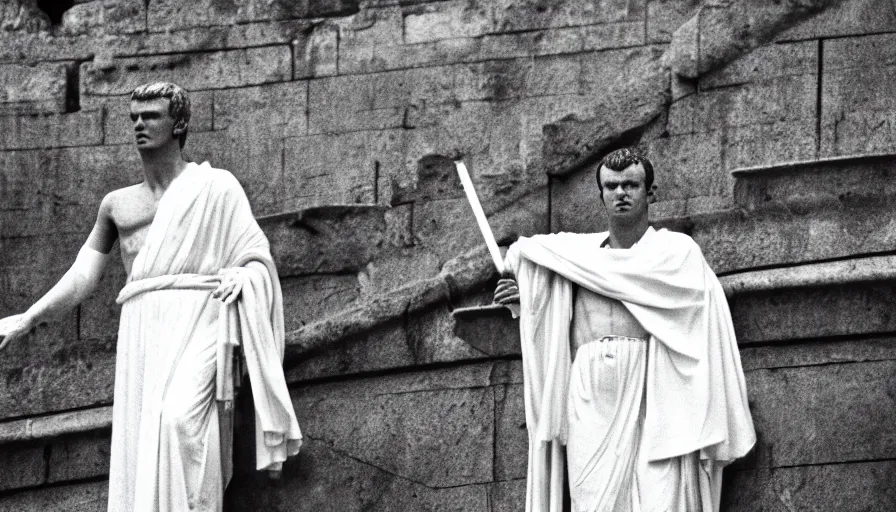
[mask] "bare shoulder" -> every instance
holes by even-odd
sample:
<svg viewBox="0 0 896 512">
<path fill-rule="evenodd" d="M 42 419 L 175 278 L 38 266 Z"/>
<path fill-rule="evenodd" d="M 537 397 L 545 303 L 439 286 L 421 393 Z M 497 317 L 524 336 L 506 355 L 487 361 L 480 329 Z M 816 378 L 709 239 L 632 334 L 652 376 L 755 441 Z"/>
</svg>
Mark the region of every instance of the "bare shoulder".
<svg viewBox="0 0 896 512">
<path fill-rule="evenodd" d="M 100 205 L 99 214 L 102 217 L 106 217 L 113 221 L 124 212 L 128 212 L 134 209 L 134 206 L 140 204 L 146 200 L 146 193 L 145 188 L 141 183 L 111 191 L 105 195 Z"/>
</svg>

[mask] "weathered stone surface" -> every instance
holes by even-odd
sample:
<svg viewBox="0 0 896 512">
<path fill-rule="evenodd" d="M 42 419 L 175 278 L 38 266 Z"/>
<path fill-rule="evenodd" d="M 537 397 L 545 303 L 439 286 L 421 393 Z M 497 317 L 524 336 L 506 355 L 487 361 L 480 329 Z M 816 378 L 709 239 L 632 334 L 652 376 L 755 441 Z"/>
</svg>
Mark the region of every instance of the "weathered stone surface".
<svg viewBox="0 0 896 512">
<path fill-rule="evenodd" d="M 878 338 L 851 340 L 843 340 L 804 342 L 798 344 L 784 345 L 749 346 L 741 347 L 740 354 L 744 370 L 768 369 L 818 365 L 836 363 L 843 363 L 896 360 L 896 340 L 891 335 Z"/>
<path fill-rule="evenodd" d="M 896 69 L 896 34 L 883 34 L 833 40 L 824 42 L 824 80 L 822 84 L 821 154 L 826 156 L 884 152 L 896 151 L 896 124 L 888 114 L 896 105 L 894 98 Z"/>
<path fill-rule="evenodd" d="M 39 331 L 31 343 L 25 342 L 5 348 L 6 356 L 0 365 L 3 378 L 0 382 L 0 417 L 16 417 L 111 403 L 113 389 L 115 353 L 113 341 L 109 340 L 77 340 L 74 332 L 75 322 L 71 321 Z"/>
<path fill-rule="evenodd" d="M 78 318 L 78 339 L 90 339 L 113 338 L 117 335 L 120 316 L 120 307 L 115 301 L 120 291 L 126 283 L 126 275 L 119 251 L 113 250 L 107 261 L 107 266 L 102 279 L 93 294 L 84 301 L 77 310 Z"/>
<path fill-rule="evenodd" d="M 4 236 L 9 237 L 84 234 L 85 238 L 95 222 L 97 210 L 103 196 L 110 191 L 141 181 L 141 169 L 137 153 L 131 146 L 89 146 L 47 150 L 0 151 L 0 169 L 17 169 L 17 173 L 0 173 L 0 214 L 13 213 L 16 221 L 4 222 Z M 45 265 L 53 254 L 36 252 L 30 258 L 20 261 L 6 258 L 5 264 Z M 71 246 L 74 255 L 81 243 Z M 47 269 L 58 265 L 48 264 Z"/>
<path fill-rule="evenodd" d="M 104 481 L 37 489 L 3 496 L 0 500 L 0 512 L 19 512 L 25 510 L 40 510 L 50 512 L 106 512 L 108 497 L 108 484 Z"/>
<path fill-rule="evenodd" d="M 41 63 L 33 65 L 7 64 L 0 65 L 0 114 L 24 114 L 57 113 L 66 112 L 66 87 L 69 64 L 57 62 L 51 63 Z"/>
<path fill-rule="evenodd" d="M 695 14 L 701 2 L 697 0 L 652 0 L 647 2 L 647 42 L 652 43 L 661 43 L 670 42 L 675 31 Z"/>
<path fill-rule="evenodd" d="M 491 489 L 491 503 L 492 507 L 491 512 L 513 512 L 525 509 L 526 499 L 526 479 L 517 479 L 493 483 Z"/>
<path fill-rule="evenodd" d="M 551 232 L 599 232 L 608 229 L 606 217 L 600 199 L 600 193 L 595 176 L 596 164 L 575 173 L 564 176 L 552 177 L 550 189 L 551 199 L 551 215 L 550 224 Z M 663 179 L 658 176 L 657 180 L 660 185 Z M 660 161 L 656 159 L 656 165 L 660 166 Z"/>
<path fill-rule="evenodd" d="M 778 166 L 759 171 L 744 173 L 735 189 L 735 199 L 745 208 L 692 216 L 687 230 L 701 246 L 710 263 L 718 273 L 760 266 L 787 264 L 890 251 L 896 242 L 892 234 L 896 219 L 891 217 L 890 198 L 894 192 L 891 181 L 892 167 L 889 156 L 879 156 Z M 750 247 L 751 251 L 743 251 L 742 247 Z"/>
<path fill-rule="evenodd" d="M 826 38 L 889 32 L 896 30 L 896 13 L 892 8 L 892 4 L 887 0 L 846 0 L 833 3 L 824 11 L 800 21 L 776 36 L 779 41 Z"/>
<path fill-rule="evenodd" d="M 347 15 L 356 12 L 358 8 L 358 0 L 330 0 L 317 2 L 278 0 L 253 0 L 241 2 L 224 2 L 217 0 L 204 0 L 186 4 L 172 0 L 158 0 L 151 3 L 148 13 L 148 23 L 151 31 L 171 31 L 194 27 L 212 27 L 258 21 L 272 21 L 295 18 Z"/>
<path fill-rule="evenodd" d="M 491 481 L 493 468 L 494 411 L 493 392 L 490 387 L 464 388 L 453 374 L 470 374 L 471 369 L 457 369 L 443 374 L 442 378 L 452 379 L 448 387 L 415 384 L 420 375 L 367 379 L 344 384 L 305 387 L 295 400 L 296 412 L 303 422 L 303 430 L 309 438 L 324 442 L 335 452 L 381 469 L 402 478 L 434 488 L 443 488 Z"/>
<path fill-rule="evenodd" d="M 307 134 L 307 122 L 305 113 L 307 108 L 307 82 L 290 82 L 286 83 L 214 91 L 214 129 L 232 131 L 247 134 L 257 130 L 276 137 L 301 136 Z M 193 100 L 195 105 L 201 100 Z"/>
<path fill-rule="evenodd" d="M 130 58 L 118 58 L 105 62 L 87 62 L 80 67 L 81 93 L 88 95 L 121 95 L 130 93 L 135 87 L 144 83 L 163 80 L 175 82 L 189 90 L 214 89 L 253 85 L 291 80 L 292 71 L 291 52 L 287 45 L 213 52 L 187 53 Z"/>
<path fill-rule="evenodd" d="M 725 140 L 723 134 L 718 132 L 697 134 L 686 134 L 655 139 L 641 145 L 647 150 L 654 165 L 655 181 L 658 187 L 656 194 L 657 199 L 664 201 L 705 196 L 730 196 L 734 180 L 722 163 Z M 590 196 L 593 202 L 598 200 L 599 195 Z M 586 172 L 593 178 L 595 172 Z M 595 207 L 600 208 L 600 203 L 594 202 Z"/>
<path fill-rule="evenodd" d="M 487 355 L 455 334 L 455 320 L 446 304 L 425 309 L 416 314 L 409 315 L 407 326 L 408 343 L 418 364 L 445 363 L 481 358 Z"/>
<path fill-rule="evenodd" d="M 0 149 L 5 150 L 36 149 L 59 147 L 101 145 L 104 138 L 103 113 L 100 109 L 59 115 L 18 115 L 0 116 Z"/>
<path fill-rule="evenodd" d="M 367 73 L 459 63 L 468 63 L 492 60 L 563 54 L 573 54 L 639 46 L 644 43 L 643 22 L 638 21 L 546 29 L 504 34 L 491 34 L 473 37 L 444 39 L 424 43 L 403 44 L 399 41 L 379 41 L 372 43 L 365 39 L 351 37 L 354 32 L 348 31 L 348 38 L 340 41 L 340 72 L 344 74 Z"/>
<path fill-rule="evenodd" d="M 25 31 L 32 32 L 40 30 L 44 30 L 49 26 L 50 22 L 46 14 L 39 9 L 36 3 L 25 0 L 10 0 L 0 5 L 0 29 L 7 31 Z"/>
<path fill-rule="evenodd" d="M 691 32 L 695 27 L 699 32 L 699 37 L 673 38 L 674 44 L 697 45 L 697 49 L 679 49 L 671 54 L 670 65 L 674 74 L 694 79 L 733 60 L 741 55 L 774 39 L 779 33 L 800 20 L 836 4 L 840 0 L 820 0 L 806 3 L 772 3 L 757 1 L 732 3 L 728 2 L 710 2 L 700 8 L 693 19 L 686 23 L 684 29 Z"/>
<path fill-rule="evenodd" d="M 881 361 L 748 371 L 746 375 L 753 417 L 759 437 L 754 457 L 742 462 L 739 467 L 780 467 L 891 459 L 896 453 L 896 426 L 893 388 L 896 383 L 893 378 L 896 361 Z"/>
<path fill-rule="evenodd" d="M 669 74 L 660 61 L 661 55 L 655 48 L 632 50 L 631 61 L 628 68 L 636 78 L 631 79 L 627 76 L 604 75 L 603 80 L 593 82 L 600 94 L 600 102 L 588 119 L 565 119 L 545 126 L 544 164 L 550 174 L 562 174 L 582 166 L 624 133 L 638 130 L 660 115 L 669 101 Z M 617 115 L 623 111 L 625 115 Z"/>
<path fill-rule="evenodd" d="M 496 422 L 495 445 L 495 480 L 526 479 L 528 458 L 528 437 L 522 385 L 495 386 L 495 408 Z M 510 488 L 516 490 L 516 485 Z M 521 496 L 526 496 L 524 491 Z"/>
<path fill-rule="evenodd" d="M 64 438 L 52 444 L 50 453 L 48 482 L 51 483 L 91 478 L 108 475 L 109 471 L 109 460 L 111 439 L 109 431 L 103 431 Z"/>
<path fill-rule="evenodd" d="M 133 123 L 130 118 L 130 94 L 109 97 L 87 96 L 82 100 L 82 108 L 93 108 L 102 109 L 104 116 L 103 125 L 104 143 L 108 145 L 115 144 L 129 145 L 133 147 L 136 154 Z M 212 93 L 208 91 L 190 91 L 191 105 L 191 116 L 187 144 L 191 144 L 191 136 L 199 132 L 212 130 L 213 106 Z"/>
<path fill-rule="evenodd" d="M 896 469 L 894 461 L 870 461 L 858 463 L 828 465 L 726 472 L 722 505 L 722 509 L 730 512 L 804 510 L 835 510 L 845 512 L 886 511 L 896 507 L 896 492 L 891 479 Z"/>
<path fill-rule="evenodd" d="M 295 57 L 294 72 L 294 79 L 298 79 L 327 76 L 333 76 L 338 73 L 340 41 L 340 27 L 333 23 L 324 22 L 313 26 L 308 37 L 297 41 L 294 52 Z"/>
<path fill-rule="evenodd" d="M 290 138 L 285 139 L 283 200 L 282 209 L 293 210 L 328 204 L 377 204 L 387 192 L 381 189 L 381 178 L 401 173 L 405 167 L 404 152 L 405 142 L 403 130 L 384 130 Z"/>
<path fill-rule="evenodd" d="M 271 241 L 271 249 L 282 277 L 321 273 L 332 273 L 351 272 L 359 270 L 377 254 L 381 247 L 385 230 L 384 217 L 385 207 L 371 206 L 328 206 L 308 209 L 293 213 L 263 218 L 260 223 Z"/>
<path fill-rule="evenodd" d="M 281 279 L 281 283 L 283 294 L 285 318 L 285 327 L 287 331 L 292 331 L 312 321 L 344 308 L 360 296 L 360 285 L 356 276 L 343 274 L 326 274 L 324 275 L 311 275 L 299 277 L 285 277 Z"/>
<path fill-rule="evenodd" d="M 288 382 L 294 383 L 326 377 L 354 375 L 390 369 L 414 367 L 418 363 L 408 341 L 404 315 L 385 320 L 359 334 L 347 337 L 339 343 L 312 351 L 298 351 L 293 347 L 287 344 L 286 357 L 286 377 Z"/>
<path fill-rule="evenodd" d="M 363 272 L 359 277 L 364 295 L 370 296 L 391 291 L 416 281 L 432 278 L 438 275 L 441 268 L 441 263 L 438 257 L 432 252 L 418 247 L 416 250 L 405 250 L 393 256 L 383 255 L 367 265 Z"/>
<path fill-rule="evenodd" d="M 4 469 L 0 474 L 0 490 L 7 491 L 27 487 L 32 487 L 43 484 L 45 480 L 47 463 L 45 456 L 45 450 L 43 445 L 38 443 L 18 443 L 4 445 L 0 454 L 0 464 Z"/>
<path fill-rule="evenodd" d="M 728 87 L 747 83 L 768 82 L 789 76 L 796 76 L 815 75 L 818 70 L 818 44 L 815 40 L 782 44 L 770 44 L 759 47 L 746 54 L 735 59 L 719 68 L 705 74 L 699 78 L 699 86 L 701 91 L 719 87 Z"/>
<path fill-rule="evenodd" d="M 447 5 L 427 6 L 420 13 L 405 16 L 404 28 L 405 40 L 409 43 L 418 43 L 451 38 L 480 36 L 485 34 L 570 26 L 589 25 L 625 21 L 644 20 L 645 2 L 627 2 L 619 1 L 603 2 L 599 5 L 584 3 L 559 3 L 555 5 L 545 5 L 534 2 L 514 2 L 504 0 L 492 6 L 471 5 L 456 0 Z"/>
<path fill-rule="evenodd" d="M 830 288 L 813 288 L 743 295 L 735 298 L 732 305 L 732 313 L 740 343 L 750 343 L 859 334 L 887 333 L 896 330 L 896 320 L 893 316 L 889 305 L 894 299 L 893 284 L 879 284 L 871 286 L 843 285 Z"/>
<path fill-rule="evenodd" d="M 262 482 L 260 478 L 235 478 L 228 493 L 225 507 L 231 510 L 287 512 L 296 509 L 297 504 L 315 510 L 364 510 L 373 512 L 410 511 L 433 512 L 491 512 L 488 486 L 484 484 L 465 485 L 451 488 L 432 488 L 398 475 L 385 468 L 377 467 L 334 448 L 325 442 L 307 437 L 298 461 L 285 463 L 282 483 Z"/>
</svg>

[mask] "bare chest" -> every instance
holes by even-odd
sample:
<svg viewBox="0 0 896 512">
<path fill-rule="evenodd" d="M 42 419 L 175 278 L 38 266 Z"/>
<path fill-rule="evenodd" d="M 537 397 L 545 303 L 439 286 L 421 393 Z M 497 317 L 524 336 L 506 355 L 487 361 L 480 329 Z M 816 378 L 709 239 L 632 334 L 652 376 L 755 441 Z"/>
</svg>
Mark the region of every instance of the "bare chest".
<svg viewBox="0 0 896 512">
<path fill-rule="evenodd" d="M 118 231 L 120 249 L 122 258 L 127 271 L 129 274 L 134 260 L 144 244 L 158 208 L 158 200 L 149 194 L 134 193 L 120 198 L 114 204 L 112 210 L 112 219 Z"/>
<path fill-rule="evenodd" d="M 645 338 L 649 335 L 637 320 L 620 301 L 597 294 L 580 287 L 576 287 L 571 333 L 571 340 L 574 348 L 577 348 L 583 344 L 608 335 L 615 335 L 641 338 Z"/>
</svg>

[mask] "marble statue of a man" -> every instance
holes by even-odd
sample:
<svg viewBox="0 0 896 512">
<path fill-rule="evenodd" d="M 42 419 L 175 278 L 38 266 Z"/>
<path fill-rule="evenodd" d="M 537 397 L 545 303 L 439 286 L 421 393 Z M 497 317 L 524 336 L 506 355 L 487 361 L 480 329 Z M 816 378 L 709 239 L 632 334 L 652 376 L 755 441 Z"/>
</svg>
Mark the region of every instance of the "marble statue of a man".
<svg viewBox="0 0 896 512">
<path fill-rule="evenodd" d="M 155 83 L 136 87 L 131 96 L 130 110 L 136 147 L 143 161 L 143 182 L 108 193 L 101 203 L 95 225 L 71 268 L 50 291 L 24 313 L 0 320 L 0 348 L 82 302 L 96 286 L 116 239 L 129 279 L 117 298 L 122 307 L 117 346 L 108 510 L 161 512 L 222 511 L 224 490 L 231 476 L 232 383 L 235 377 L 233 347 L 241 345 L 247 373 L 251 379 L 256 412 L 256 468 L 278 470 L 285 459 L 299 451 L 301 435 L 282 371 L 284 328 L 280 285 L 266 238 L 253 217 L 247 197 L 237 180 L 227 171 L 185 161 L 182 155 L 190 119 L 190 100 L 185 90 L 172 83 Z"/>
<path fill-rule="evenodd" d="M 597 170 L 598 186 L 609 223 L 609 232 L 585 234 L 563 233 L 520 238 L 508 251 L 506 262 L 516 278 L 500 280 L 494 299 L 502 303 L 520 302 L 525 404 L 529 434 L 527 512 L 561 512 L 564 492 L 564 457 L 567 461 L 569 494 L 574 512 L 718 512 L 722 467 L 752 449 L 755 437 L 737 345 L 724 292 L 695 242 L 689 236 L 649 227 L 648 208 L 654 197 L 653 164 L 637 150 L 626 148 L 608 154 Z"/>
</svg>

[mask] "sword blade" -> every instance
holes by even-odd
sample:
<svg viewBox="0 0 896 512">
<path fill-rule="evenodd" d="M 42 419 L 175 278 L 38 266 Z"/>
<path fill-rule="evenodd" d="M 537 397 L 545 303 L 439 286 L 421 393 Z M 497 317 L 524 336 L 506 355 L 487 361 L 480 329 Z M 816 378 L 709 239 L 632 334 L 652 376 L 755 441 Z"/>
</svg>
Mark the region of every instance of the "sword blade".
<svg viewBox="0 0 896 512">
<path fill-rule="evenodd" d="M 461 161 L 455 161 L 456 168 L 462 185 L 477 222 L 479 228 L 494 263 L 499 273 L 504 274 L 505 270 L 504 264 L 497 244 L 492 231 L 488 223 L 465 164 Z"/>
</svg>

